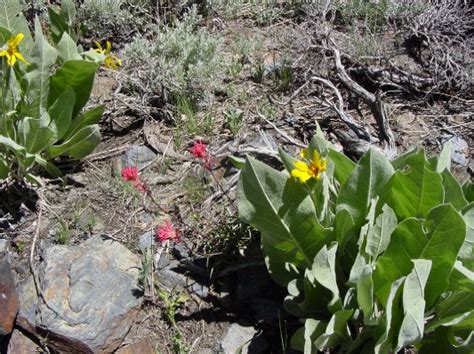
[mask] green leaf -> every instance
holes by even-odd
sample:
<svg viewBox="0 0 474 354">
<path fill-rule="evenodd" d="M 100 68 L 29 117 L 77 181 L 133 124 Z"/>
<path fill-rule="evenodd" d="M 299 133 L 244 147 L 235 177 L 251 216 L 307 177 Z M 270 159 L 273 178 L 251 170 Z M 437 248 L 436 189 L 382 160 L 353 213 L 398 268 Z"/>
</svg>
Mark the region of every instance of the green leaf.
<svg viewBox="0 0 474 354">
<path fill-rule="evenodd" d="M 336 272 L 336 261 L 337 243 L 333 243 L 328 249 L 325 244 L 315 257 L 312 269 L 312 272 L 317 282 L 332 293 L 332 299 L 327 305 L 329 310 L 333 313 L 342 309 L 342 303 L 337 283 Z"/>
<path fill-rule="evenodd" d="M 436 172 L 441 173 L 444 171 L 450 172 L 451 167 L 452 144 L 451 140 L 446 143 L 445 143 L 441 152 L 437 160 L 436 171 Z"/>
<path fill-rule="evenodd" d="M 384 332 L 377 342 L 373 352 L 376 354 L 387 354 L 392 352 L 392 348 L 402 320 L 403 314 L 401 313 L 402 305 L 402 285 L 405 280 L 405 277 L 398 279 L 391 284 L 387 299 L 383 304 L 385 311 Z"/>
<path fill-rule="evenodd" d="M 95 148 L 100 141 L 100 133 L 98 125 L 91 125 L 93 126 L 88 126 L 80 130 L 74 135 L 62 144 L 52 146 L 48 149 L 49 157 L 53 158 L 58 156 L 67 154 L 69 156 L 73 158 L 79 159 L 84 157 L 91 153 Z"/>
<path fill-rule="evenodd" d="M 405 279 L 402 297 L 403 301 L 404 317 L 399 331 L 397 347 L 396 346 L 395 352 L 409 345 L 417 343 L 423 338 L 424 330 L 424 317 L 425 309 L 424 290 L 430 273 L 431 265 L 431 260 L 415 259 L 411 261 L 415 264 L 410 274 Z"/>
<path fill-rule="evenodd" d="M 64 136 L 68 138 L 75 134 L 78 131 L 90 125 L 98 124 L 100 120 L 105 109 L 105 106 L 101 105 L 93 108 L 83 113 L 77 118 L 73 120 L 70 127 Z"/>
<path fill-rule="evenodd" d="M 20 45 L 20 49 L 23 54 L 28 53 L 32 44 L 32 39 L 28 24 L 22 12 L 22 6 L 18 0 L 2 0 L 0 3 L 0 26 L 5 28 L 9 31 L 15 36 L 19 33 L 23 33 L 25 37 Z"/>
<path fill-rule="evenodd" d="M 449 170 L 446 169 L 441 173 L 443 186 L 445 191 L 445 198 L 444 203 L 451 203 L 455 209 L 459 211 L 468 205 L 468 202 L 465 197 L 461 186 L 457 180 L 453 176 Z"/>
<path fill-rule="evenodd" d="M 50 91 L 48 101 L 48 107 L 52 105 L 63 92 L 70 87 L 74 90 L 76 97 L 73 113 L 74 118 L 84 106 L 88 102 L 92 88 L 95 74 L 99 64 L 81 60 L 71 60 L 64 63 L 51 78 Z"/>
<path fill-rule="evenodd" d="M 10 172 L 9 168 L 4 156 L 1 153 L 0 155 L 0 179 L 4 179 L 7 178 Z"/>
<path fill-rule="evenodd" d="M 474 271 L 474 254 L 473 250 L 474 244 L 474 203 L 472 203 L 462 211 L 462 215 L 467 227 L 466 237 L 460 251 L 459 257 L 463 262 L 466 267 L 472 271 Z"/>
<path fill-rule="evenodd" d="M 37 155 L 39 154 L 35 155 L 35 162 L 37 163 L 53 177 L 59 177 L 63 175 L 61 171 L 53 164 L 47 161 L 39 155 Z"/>
<path fill-rule="evenodd" d="M 444 197 L 444 191 L 441 178 L 439 174 L 430 170 L 423 151 L 421 151 L 406 158 L 407 171 L 396 171 L 388 183 L 381 197 L 381 203 L 386 203 L 394 210 L 399 220 L 402 220 L 411 217 L 426 217 L 430 209 L 443 203 Z"/>
<path fill-rule="evenodd" d="M 371 256 L 374 260 L 381 254 L 385 251 L 390 241 L 391 235 L 397 226 L 397 218 L 394 212 L 387 204 L 382 207 L 382 212 L 376 219 L 374 224 L 370 227 L 367 236 L 367 241 L 366 250 L 367 254 Z"/>
<path fill-rule="evenodd" d="M 311 319 L 306 319 L 305 326 L 301 328 L 292 336 L 291 340 L 291 344 L 292 348 L 300 351 L 304 351 L 305 354 L 317 354 L 319 351 L 313 346 L 313 342 L 324 333 L 327 326 L 327 322 Z"/>
<path fill-rule="evenodd" d="M 432 209 L 429 213 L 426 221 L 413 218 L 406 219 L 398 225 L 392 235 L 390 244 L 384 254 L 378 259 L 374 276 L 376 295 L 382 303 L 386 301 L 392 282 L 411 273 L 413 266 L 412 259 L 428 259 L 432 261 L 432 269 L 425 289 L 427 308 L 431 307 L 439 295 L 448 288 L 449 277 L 466 234 L 466 226 L 462 217 L 451 205 L 447 204 Z"/>
<path fill-rule="evenodd" d="M 68 29 L 68 25 L 59 13 L 57 13 L 52 6 L 48 7 L 48 15 L 50 26 L 51 37 L 55 43 L 58 43 L 61 38 L 63 33 L 67 33 Z"/>
<path fill-rule="evenodd" d="M 334 163 L 335 168 L 334 172 L 334 176 L 341 186 L 344 185 L 350 176 L 356 164 L 344 154 L 339 152 L 335 149 L 329 148 L 328 152 L 328 156 L 330 160 Z"/>
<path fill-rule="evenodd" d="M 59 55 L 59 57 L 63 63 L 69 60 L 80 60 L 82 59 L 77 49 L 76 43 L 74 41 L 69 35 L 66 31 L 62 35 L 61 39 L 58 43 L 57 47 Z"/>
<path fill-rule="evenodd" d="M 236 168 L 240 170 L 240 169 L 244 168 L 245 164 L 245 159 L 233 155 L 229 155 L 229 159 L 233 166 Z"/>
<path fill-rule="evenodd" d="M 70 129 L 73 110 L 75 100 L 75 96 L 74 92 L 72 88 L 69 88 L 64 91 L 50 107 L 48 111 L 51 119 L 50 125 L 54 133 L 54 137 L 53 142 L 56 142 L 64 137 L 67 131 Z"/>
<path fill-rule="evenodd" d="M 35 19 L 35 40 L 31 53 L 30 64 L 28 67 L 28 72 L 24 75 L 22 84 L 25 88 L 27 103 L 22 108 L 22 114 L 30 116 L 34 118 L 39 118 L 46 109 L 49 90 L 49 79 L 57 58 L 57 50 L 51 46 L 44 37 L 42 31 L 38 18 Z"/>
<path fill-rule="evenodd" d="M 474 184 L 470 181 L 466 181 L 463 185 L 462 187 L 464 195 L 468 202 L 470 203 L 474 202 Z"/>
<path fill-rule="evenodd" d="M 285 286 L 294 278 L 295 272 L 287 268 L 286 264 L 290 263 L 299 268 L 312 268 L 314 258 L 324 244 L 330 242 L 331 229 L 326 229 L 321 226 L 316 218 L 315 209 L 310 197 L 304 187 L 292 178 L 289 178 L 287 172 L 280 172 L 248 156 L 245 168 L 241 172 L 238 188 L 238 205 L 239 213 L 242 219 L 262 232 L 262 243 L 270 273 L 279 284 Z"/>
<path fill-rule="evenodd" d="M 18 132 L 21 138 L 21 140 L 27 151 L 32 154 L 35 154 L 45 149 L 50 146 L 52 141 L 54 137 L 54 132 L 49 126 L 50 118 L 47 112 L 43 112 L 40 118 L 36 118 L 26 117 L 21 120 L 18 125 Z"/>
<path fill-rule="evenodd" d="M 453 346 L 450 340 L 452 333 L 452 328 L 440 326 L 435 331 L 424 337 L 422 342 L 421 347 L 418 352 L 421 354 L 472 354 L 473 350 L 472 346 L 464 348 L 457 348 Z"/>
<path fill-rule="evenodd" d="M 333 348 L 343 343 L 347 345 L 350 343 L 351 339 L 347 323 L 353 314 L 353 310 L 342 310 L 337 312 L 333 315 L 326 328 L 324 333 L 319 336 L 314 342 L 314 345 L 317 349 L 322 350 Z"/>
<path fill-rule="evenodd" d="M 371 199 L 375 198 L 384 188 L 385 184 L 393 173 L 393 169 L 387 158 L 381 153 L 371 149 L 364 155 L 353 170 L 351 175 L 347 181 L 342 187 L 336 203 L 336 213 L 342 209 L 347 209 L 351 214 L 354 220 L 355 225 L 360 226 L 364 223 L 365 216 L 367 214 Z"/>
</svg>

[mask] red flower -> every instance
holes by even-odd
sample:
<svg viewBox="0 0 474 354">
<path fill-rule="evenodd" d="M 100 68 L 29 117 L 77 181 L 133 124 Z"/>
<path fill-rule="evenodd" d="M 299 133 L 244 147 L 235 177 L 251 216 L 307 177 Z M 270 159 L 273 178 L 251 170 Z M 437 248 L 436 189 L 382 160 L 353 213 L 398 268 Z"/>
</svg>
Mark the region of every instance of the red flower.
<svg viewBox="0 0 474 354">
<path fill-rule="evenodd" d="M 176 230 L 171 222 L 167 220 L 166 222 L 156 228 L 156 239 L 161 242 L 163 242 L 167 240 L 172 240 L 178 242 L 180 241 L 180 235 L 178 230 Z"/>
<path fill-rule="evenodd" d="M 196 141 L 190 151 L 195 158 L 206 158 L 207 156 L 207 146 L 201 141 Z"/>
<path fill-rule="evenodd" d="M 131 182 L 139 181 L 139 173 L 137 167 L 131 166 L 127 166 L 122 169 L 121 174 L 122 178 L 126 181 L 133 181 Z"/>
<path fill-rule="evenodd" d="M 137 167 L 133 166 L 127 166 L 122 169 L 121 174 L 122 178 L 126 181 L 132 182 L 132 183 L 136 189 L 142 192 L 146 192 L 147 190 L 145 184 L 141 181 L 139 177 L 139 173 Z"/>
</svg>

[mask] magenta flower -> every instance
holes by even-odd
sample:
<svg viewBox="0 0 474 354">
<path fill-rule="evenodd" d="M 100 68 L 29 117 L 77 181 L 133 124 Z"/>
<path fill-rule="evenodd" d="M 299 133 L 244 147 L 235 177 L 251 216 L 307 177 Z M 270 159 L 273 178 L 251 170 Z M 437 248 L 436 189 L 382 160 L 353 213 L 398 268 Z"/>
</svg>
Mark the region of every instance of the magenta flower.
<svg viewBox="0 0 474 354">
<path fill-rule="evenodd" d="M 201 141 L 196 141 L 190 151 L 195 158 L 201 158 L 203 159 L 207 157 L 207 146 Z"/>
<path fill-rule="evenodd" d="M 122 169 L 121 174 L 122 177 L 125 181 L 132 182 L 132 183 L 136 189 L 142 192 L 146 192 L 146 187 L 144 183 L 140 180 L 139 173 L 137 167 L 133 166 L 127 166 Z"/>
<path fill-rule="evenodd" d="M 180 242 L 180 235 L 178 230 L 174 228 L 173 224 L 168 220 L 167 221 L 157 227 L 156 232 L 156 239 L 161 242 L 167 241 L 168 240 L 172 240 L 176 242 Z"/>
</svg>

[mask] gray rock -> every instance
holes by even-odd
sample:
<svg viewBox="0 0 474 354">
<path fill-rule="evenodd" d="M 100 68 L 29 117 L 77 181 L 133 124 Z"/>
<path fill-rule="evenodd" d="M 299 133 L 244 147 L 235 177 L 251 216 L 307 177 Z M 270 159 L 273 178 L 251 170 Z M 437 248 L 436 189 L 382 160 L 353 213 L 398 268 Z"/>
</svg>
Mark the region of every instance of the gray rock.
<svg viewBox="0 0 474 354">
<path fill-rule="evenodd" d="M 48 335 L 48 345 L 60 352 L 69 352 L 72 347 L 76 353 L 112 353 L 120 344 L 130 329 L 140 308 L 141 300 L 137 287 L 140 259 L 119 243 L 96 236 L 89 239 L 79 246 L 67 246 L 55 245 L 45 250 L 38 271 L 38 284 L 45 301 L 38 301 L 32 279 L 20 288 L 20 317 L 25 318 L 33 327 L 46 329 Z"/>
<path fill-rule="evenodd" d="M 250 353 L 255 354 L 266 353 L 268 349 L 268 343 L 262 338 L 256 337 L 257 331 L 251 326 L 246 326 L 234 323 L 229 326 L 227 331 L 221 340 L 220 347 L 224 354 L 233 354 L 237 353 L 246 354 Z"/>
<path fill-rule="evenodd" d="M 19 330 L 15 329 L 12 333 L 8 346 L 8 353 L 35 353 L 42 352 L 42 349 L 38 345 L 25 335 Z"/>
<path fill-rule="evenodd" d="M 139 237 L 139 249 L 141 250 L 142 254 L 145 254 L 147 249 L 150 248 L 155 245 L 155 234 L 153 231 L 149 231 Z"/>
<path fill-rule="evenodd" d="M 468 164 L 469 156 L 470 153 L 468 144 L 465 140 L 460 137 L 456 135 L 451 135 L 447 134 L 447 135 L 442 136 L 441 140 L 443 144 L 444 144 L 450 141 L 452 144 L 452 161 L 459 165 L 464 166 Z"/>
<path fill-rule="evenodd" d="M 0 239 L 0 253 L 6 252 L 7 250 L 7 248 L 8 240 L 4 239 Z"/>
<path fill-rule="evenodd" d="M 137 170 L 141 170 L 145 167 L 156 158 L 156 154 L 152 150 L 145 146 L 133 145 L 125 152 L 121 159 L 122 167 L 129 166 L 135 166 L 139 169 Z"/>
</svg>

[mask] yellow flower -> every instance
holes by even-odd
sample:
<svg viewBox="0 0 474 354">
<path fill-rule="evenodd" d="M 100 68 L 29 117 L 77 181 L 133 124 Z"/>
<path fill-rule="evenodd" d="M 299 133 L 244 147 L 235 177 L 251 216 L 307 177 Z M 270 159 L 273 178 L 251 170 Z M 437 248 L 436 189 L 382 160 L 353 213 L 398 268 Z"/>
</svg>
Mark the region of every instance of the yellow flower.
<svg viewBox="0 0 474 354">
<path fill-rule="evenodd" d="M 303 149 L 299 155 L 307 161 L 295 161 L 294 166 L 295 168 L 291 171 L 291 175 L 296 178 L 302 183 L 306 182 L 312 178 L 319 180 L 322 172 L 326 171 L 327 167 L 327 160 L 320 157 L 319 152 L 314 149 L 312 159 L 308 159 L 309 153 L 307 149 Z"/>
<path fill-rule="evenodd" d="M 106 48 L 104 49 L 99 42 L 96 41 L 95 44 L 97 48 L 94 49 L 94 51 L 105 56 L 105 57 L 103 62 L 105 67 L 110 69 L 113 70 L 117 70 L 119 66 L 123 65 L 121 61 L 115 54 L 111 53 L 112 46 L 111 42 L 107 41 L 106 42 Z"/>
<path fill-rule="evenodd" d="M 15 37 L 11 37 L 7 42 L 5 46 L 0 49 L 0 57 L 2 56 L 6 56 L 7 58 L 7 62 L 9 66 L 14 66 L 15 62 L 16 64 L 17 59 L 24 62 L 24 63 L 28 63 L 27 62 L 21 53 L 19 52 L 18 47 L 20 43 L 23 39 L 24 38 L 24 34 L 20 32 Z"/>
</svg>

